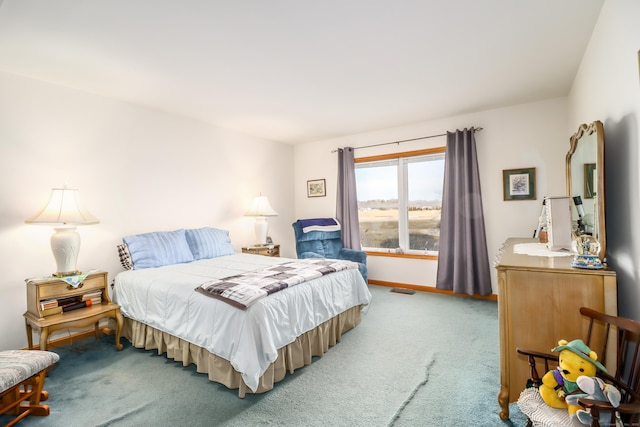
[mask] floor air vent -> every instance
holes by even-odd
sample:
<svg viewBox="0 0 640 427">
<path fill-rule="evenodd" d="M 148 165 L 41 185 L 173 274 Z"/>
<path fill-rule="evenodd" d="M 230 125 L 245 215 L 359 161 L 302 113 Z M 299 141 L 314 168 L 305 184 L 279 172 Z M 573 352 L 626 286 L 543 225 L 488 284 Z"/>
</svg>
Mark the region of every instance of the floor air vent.
<svg viewBox="0 0 640 427">
<path fill-rule="evenodd" d="M 390 292 L 400 293 L 405 294 L 413 295 L 416 291 L 414 290 L 402 288 L 392 288 Z"/>
</svg>

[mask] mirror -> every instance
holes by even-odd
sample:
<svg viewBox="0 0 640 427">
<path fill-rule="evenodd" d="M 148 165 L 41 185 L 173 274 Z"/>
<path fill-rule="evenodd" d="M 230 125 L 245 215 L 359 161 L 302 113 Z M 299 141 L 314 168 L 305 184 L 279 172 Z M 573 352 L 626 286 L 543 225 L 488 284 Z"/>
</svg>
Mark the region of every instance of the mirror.
<svg viewBox="0 0 640 427">
<path fill-rule="evenodd" d="M 603 125 L 599 120 L 588 125 L 584 124 L 580 126 L 578 130 L 570 139 L 570 148 L 566 158 L 566 173 L 567 191 L 572 201 L 572 213 L 573 235 L 578 236 L 593 236 L 600 245 L 599 258 L 604 261 L 606 254 L 605 203 L 604 178 L 604 134 Z"/>
</svg>

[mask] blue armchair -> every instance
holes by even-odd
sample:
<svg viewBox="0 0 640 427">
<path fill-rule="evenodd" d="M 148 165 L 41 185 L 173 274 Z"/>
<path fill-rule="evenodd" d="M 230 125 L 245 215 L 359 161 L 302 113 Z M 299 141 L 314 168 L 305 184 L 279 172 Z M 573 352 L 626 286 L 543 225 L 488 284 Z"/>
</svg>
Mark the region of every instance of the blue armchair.
<svg viewBox="0 0 640 427">
<path fill-rule="evenodd" d="M 355 250 L 343 247 L 341 231 L 310 231 L 305 234 L 298 220 L 292 224 L 295 233 L 296 243 L 296 251 L 299 259 L 310 258 L 324 258 L 348 260 L 359 263 L 359 270 L 366 283 L 367 281 L 366 252 L 359 250 Z"/>
</svg>

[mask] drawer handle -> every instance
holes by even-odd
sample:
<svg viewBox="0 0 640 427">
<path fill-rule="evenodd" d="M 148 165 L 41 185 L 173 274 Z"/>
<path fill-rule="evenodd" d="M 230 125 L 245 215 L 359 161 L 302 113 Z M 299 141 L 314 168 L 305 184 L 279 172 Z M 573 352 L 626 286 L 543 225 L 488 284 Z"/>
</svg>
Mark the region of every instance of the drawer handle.
<svg viewBox="0 0 640 427">
<path fill-rule="evenodd" d="M 84 282 L 79 283 L 76 287 L 75 287 L 71 285 L 68 285 L 67 288 L 68 290 L 72 290 L 82 288 L 84 286 Z"/>
</svg>

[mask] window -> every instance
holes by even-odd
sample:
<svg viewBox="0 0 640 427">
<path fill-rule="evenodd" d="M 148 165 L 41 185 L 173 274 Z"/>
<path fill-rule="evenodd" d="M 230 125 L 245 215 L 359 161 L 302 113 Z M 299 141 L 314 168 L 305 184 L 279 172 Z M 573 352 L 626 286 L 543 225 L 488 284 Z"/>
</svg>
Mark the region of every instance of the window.
<svg viewBox="0 0 640 427">
<path fill-rule="evenodd" d="M 417 254 L 436 255 L 439 247 L 439 234 L 444 172 L 444 147 L 433 149 L 356 159 L 355 166 L 361 241 L 363 248 L 371 251 L 394 252 Z"/>
</svg>

